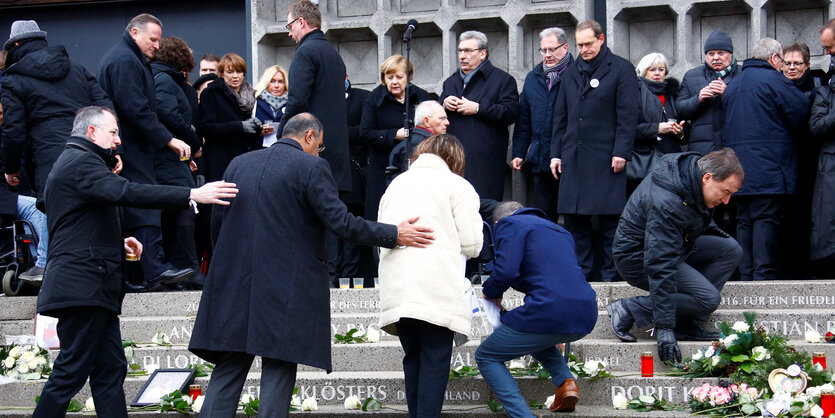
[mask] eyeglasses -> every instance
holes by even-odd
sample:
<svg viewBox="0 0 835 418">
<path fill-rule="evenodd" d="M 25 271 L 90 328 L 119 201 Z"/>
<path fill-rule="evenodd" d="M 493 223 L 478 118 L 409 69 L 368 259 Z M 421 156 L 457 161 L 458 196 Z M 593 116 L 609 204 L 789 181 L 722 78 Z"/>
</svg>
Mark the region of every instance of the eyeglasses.
<svg viewBox="0 0 835 418">
<path fill-rule="evenodd" d="M 784 65 L 785 65 L 790 68 L 793 67 L 799 68 L 806 64 L 805 62 L 800 62 L 784 61 Z"/>
<path fill-rule="evenodd" d="M 317 150 L 318 150 L 319 153 L 323 152 L 326 148 L 324 145 L 320 145 Z"/>
<path fill-rule="evenodd" d="M 559 49 L 560 48 L 566 45 L 566 43 L 563 43 L 554 48 L 540 48 L 538 49 L 541 55 L 550 54 L 555 54 Z"/>
<path fill-rule="evenodd" d="M 781 62 L 785 63 L 785 61 L 781 55 L 775 53 L 775 54 L 772 55 L 776 57 L 777 58 L 779 58 Z"/>
<path fill-rule="evenodd" d="M 293 23 L 294 23 L 303 17 L 298 17 L 296 18 L 287 24 L 285 26 L 287 30 L 290 30 L 291 27 Z"/>
<path fill-rule="evenodd" d="M 457 50 L 459 54 L 463 53 L 468 55 L 476 51 L 479 51 L 483 49 L 484 48 L 478 48 L 474 49 L 468 48 L 460 48 Z"/>
</svg>

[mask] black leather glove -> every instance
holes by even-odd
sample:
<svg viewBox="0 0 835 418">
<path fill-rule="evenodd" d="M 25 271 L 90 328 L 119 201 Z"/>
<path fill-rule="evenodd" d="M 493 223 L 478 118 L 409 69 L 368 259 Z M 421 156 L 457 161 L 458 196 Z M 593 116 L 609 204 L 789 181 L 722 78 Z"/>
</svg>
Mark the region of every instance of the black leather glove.
<svg viewBox="0 0 835 418">
<path fill-rule="evenodd" d="M 669 362 L 680 363 L 682 359 L 682 355 L 677 343 L 673 329 L 665 328 L 656 328 L 657 347 L 660 360 L 665 363 Z"/>
<path fill-rule="evenodd" d="M 249 134 L 260 133 L 262 124 L 261 121 L 254 117 L 249 118 L 249 119 L 242 121 L 242 125 L 244 133 L 251 133 Z"/>
</svg>

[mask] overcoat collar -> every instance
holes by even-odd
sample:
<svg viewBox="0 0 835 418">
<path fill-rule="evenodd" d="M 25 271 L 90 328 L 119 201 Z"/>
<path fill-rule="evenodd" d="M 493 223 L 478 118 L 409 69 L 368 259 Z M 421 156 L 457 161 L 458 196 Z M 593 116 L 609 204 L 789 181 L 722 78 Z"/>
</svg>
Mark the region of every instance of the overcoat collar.
<svg viewBox="0 0 835 418">
<path fill-rule="evenodd" d="M 301 151 L 304 151 L 301 145 L 295 140 L 291 138 L 283 137 L 285 138 L 280 138 L 274 145 L 276 144 L 287 145 L 294 147 Z"/>
<path fill-rule="evenodd" d="M 326 40 L 326 38 L 324 34 L 321 30 L 322 29 L 315 29 L 303 36 L 298 45 L 300 47 L 303 43 L 309 39 L 317 39 Z"/>
<path fill-rule="evenodd" d="M 94 143 L 89 138 L 82 136 L 71 136 L 64 148 L 79 148 L 85 151 L 91 152 L 95 155 L 102 159 L 102 160 L 108 167 L 115 166 L 115 158 L 109 150 L 102 148 Z"/>
<path fill-rule="evenodd" d="M 592 75 L 589 82 L 584 82 L 582 76 L 579 71 L 575 71 L 572 77 L 579 88 L 582 94 L 593 88 L 598 88 L 591 86 L 591 80 L 596 80 L 601 84 L 606 75 L 610 72 L 613 61 L 613 55 L 610 50 L 602 63 L 601 63 Z M 605 44 L 602 48 L 608 48 Z M 578 58 L 579 62 L 582 58 Z M 575 62 L 573 65 L 577 65 Z"/>
<path fill-rule="evenodd" d="M 398 102 L 390 93 L 385 85 L 381 85 L 382 88 L 376 89 L 371 93 L 374 94 L 374 100 L 377 107 L 380 107 L 388 96 L 393 102 Z M 418 93 L 412 83 L 409 83 L 409 90 L 410 94 L 409 97 L 410 105 L 414 106 L 418 104 L 417 102 L 418 98 Z"/>
<path fill-rule="evenodd" d="M 478 71 L 473 77 L 467 85 L 467 88 L 464 88 L 464 84 L 459 75 L 459 70 L 458 68 L 452 76 L 456 83 L 454 83 L 455 95 L 460 97 L 464 95 L 464 90 L 469 91 L 477 79 L 482 78 L 489 78 L 492 71 L 493 71 L 494 67 L 488 58 L 481 66 Z"/>
<path fill-rule="evenodd" d="M 143 64 L 148 65 L 148 61 L 146 56 L 142 52 L 136 43 L 131 36 L 129 32 L 125 31 L 122 35 L 122 40 L 126 43 L 127 47 L 131 50 Z"/>
</svg>

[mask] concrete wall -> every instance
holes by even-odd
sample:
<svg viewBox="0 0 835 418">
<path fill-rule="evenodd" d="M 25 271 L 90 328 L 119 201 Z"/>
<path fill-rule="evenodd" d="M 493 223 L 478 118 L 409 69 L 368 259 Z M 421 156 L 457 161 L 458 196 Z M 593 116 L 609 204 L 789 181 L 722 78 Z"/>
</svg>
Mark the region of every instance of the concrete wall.
<svg viewBox="0 0 835 418">
<path fill-rule="evenodd" d="M 323 15 L 323 29 L 341 54 L 354 84 L 369 89 L 378 83 L 379 64 L 390 55 L 405 52 L 400 39 L 408 19 L 416 19 L 420 24 L 413 42 L 411 54 L 416 70 L 415 83 L 430 91 L 439 93 L 443 80 L 457 68 L 455 51 L 457 35 L 473 28 L 487 33 L 493 63 L 516 77 L 520 86 L 526 74 L 539 59 L 537 31 L 550 26 L 563 27 L 570 35 L 571 52 L 576 55 L 572 37 L 576 23 L 593 17 L 593 0 L 319 0 L 319 6 Z M 626 57 L 635 64 L 648 52 L 660 52 L 668 56 L 673 76 L 680 77 L 687 70 L 703 62 L 702 46 L 707 35 L 716 28 L 724 29 L 733 38 L 737 59 L 742 60 L 747 57 L 755 41 L 763 37 L 773 37 L 782 43 L 805 42 L 811 47 L 814 64 L 820 66 L 825 61 L 818 40 L 819 27 L 835 13 L 835 7 L 826 0 L 704 1 L 623 0 L 606 2 L 606 41 L 616 54 Z M 274 64 L 288 65 L 296 47 L 285 30 L 287 8 L 294 0 L 251 0 L 253 66 L 257 73 Z"/>
</svg>

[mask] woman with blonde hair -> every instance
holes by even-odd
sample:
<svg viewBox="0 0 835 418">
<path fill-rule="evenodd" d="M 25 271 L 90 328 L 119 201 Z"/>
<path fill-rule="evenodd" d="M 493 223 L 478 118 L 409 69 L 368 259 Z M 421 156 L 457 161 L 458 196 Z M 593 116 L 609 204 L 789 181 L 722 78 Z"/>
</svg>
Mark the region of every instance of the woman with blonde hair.
<svg viewBox="0 0 835 418">
<path fill-rule="evenodd" d="M 430 137 L 416 147 L 411 168 L 394 179 L 381 199 L 378 218 L 380 222 L 390 222 L 400 219 L 420 216 L 418 223 L 434 227 L 435 241 L 426 248 L 407 248 L 381 249 L 379 269 L 381 314 L 380 325 L 384 331 L 398 336 L 405 353 L 403 363 L 407 403 L 410 417 L 440 416 L 447 384 L 454 332 L 469 335 L 471 324 L 471 284 L 465 277 L 465 260 L 479 255 L 483 242 L 482 223 L 479 213 L 479 197 L 472 185 L 464 179 L 465 157 L 462 145 L 453 135 L 441 134 Z"/>
<path fill-rule="evenodd" d="M 274 65 L 267 68 L 262 75 L 255 87 L 255 97 L 257 98 L 254 116 L 259 119 L 262 123 L 276 122 L 280 122 L 284 113 L 284 107 L 288 98 L 288 79 L 286 70 L 278 65 Z"/>
</svg>

